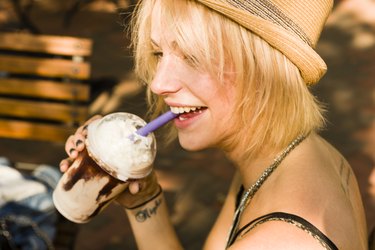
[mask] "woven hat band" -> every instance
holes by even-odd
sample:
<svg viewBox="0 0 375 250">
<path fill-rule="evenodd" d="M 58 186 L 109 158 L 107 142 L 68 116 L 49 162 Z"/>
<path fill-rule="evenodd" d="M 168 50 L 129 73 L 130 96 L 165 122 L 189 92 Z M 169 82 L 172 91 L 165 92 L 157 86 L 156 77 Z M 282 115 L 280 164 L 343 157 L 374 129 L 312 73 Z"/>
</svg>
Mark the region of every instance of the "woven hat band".
<svg viewBox="0 0 375 250">
<path fill-rule="evenodd" d="M 312 42 L 309 36 L 291 19 L 287 16 L 275 5 L 271 2 L 266 0 L 252 1 L 231 0 L 227 0 L 227 2 L 235 7 L 243 10 L 255 16 L 262 18 L 282 27 L 287 30 L 288 30 L 297 35 L 305 42 L 311 46 L 312 46 Z"/>
<path fill-rule="evenodd" d="M 303 78 L 307 84 L 315 83 L 323 76 L 327 69 L 326 65 L 319 55 L 313 49 L 319 37 L 333 4 L 333 0 L 252 0 L 195 0 L 222 14 L 258 35 L 289 58 L 299 69 Z"/>
</svg>

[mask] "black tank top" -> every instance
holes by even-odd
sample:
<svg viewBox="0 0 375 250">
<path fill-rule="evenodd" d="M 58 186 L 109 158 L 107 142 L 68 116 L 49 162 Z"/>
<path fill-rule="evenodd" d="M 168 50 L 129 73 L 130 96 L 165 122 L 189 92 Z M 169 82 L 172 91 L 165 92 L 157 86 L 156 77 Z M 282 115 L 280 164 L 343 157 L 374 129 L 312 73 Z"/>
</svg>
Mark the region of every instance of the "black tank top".
<svg viewBox="0 0 375 250">
<path fill-rule="evenodd" d="M 309 222 L 301 217 L 297 215 L 292 214 L 283 212 L 273 212 L 257 218 L 254 220 L 248 223 L 236 232 L 235 236 L 230 244 L 231 246 L 237 238 L 240 238 L 247 233 L 257 226 L 263 223 L 270 221 L 281 221 L 289 223 L 303 230 L 310 235 L 316 239 L 325 249 L 332 250 L 338 250 L 337 246 L 325 235 L 317 228 Z M 236 207 L 240 206 L 239 205 L 239 200 L 242 195 L 244 189 L 242 185 L 237 195 L 236 203 Z"/>
</svg>

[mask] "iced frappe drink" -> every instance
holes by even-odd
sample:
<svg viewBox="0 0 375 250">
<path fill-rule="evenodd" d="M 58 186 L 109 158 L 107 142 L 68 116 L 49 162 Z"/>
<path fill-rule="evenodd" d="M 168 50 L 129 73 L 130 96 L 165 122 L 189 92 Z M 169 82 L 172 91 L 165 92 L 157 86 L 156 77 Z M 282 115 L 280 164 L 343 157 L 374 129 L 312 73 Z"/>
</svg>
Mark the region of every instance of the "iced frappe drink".
<svg viewBox="0 0 375 250">
<path fill-rule="evenodd" d="M 127 113 L 115 113 L 106 116 L 89 124 L 86 142 L 86 149 L 82 151 L 71 166 L 64 174 L 60 180 L 53 194 L 53 200 L 57 209 L 63 216 L 72 221 L 78 223 L 83 223 L 87 222 L 96 215 L 120 193 L 127 187 L 127 180 L 142 178 L 148 175 L 152 169 L 152 163 L 155 157 L 156 149 L 155 136 L 151 133 L 143 137 L 135 132 L 146 124 L 144 120 L 135 115 Z"/>
</svg>

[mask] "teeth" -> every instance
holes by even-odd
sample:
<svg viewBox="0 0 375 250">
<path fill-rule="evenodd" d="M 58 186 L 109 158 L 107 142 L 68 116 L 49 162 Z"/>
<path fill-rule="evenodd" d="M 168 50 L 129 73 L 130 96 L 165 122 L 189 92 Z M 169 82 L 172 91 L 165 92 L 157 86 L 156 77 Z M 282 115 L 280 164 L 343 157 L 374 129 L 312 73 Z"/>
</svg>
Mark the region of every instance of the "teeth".
<svg viewBox="0 0 375 250">
<path fill-rule="evenodd" d="M 171 111 L 176 114 L 188 113 L 189 112 L 199 110 L 203 107 L 170 107 Z"/>
</svg>

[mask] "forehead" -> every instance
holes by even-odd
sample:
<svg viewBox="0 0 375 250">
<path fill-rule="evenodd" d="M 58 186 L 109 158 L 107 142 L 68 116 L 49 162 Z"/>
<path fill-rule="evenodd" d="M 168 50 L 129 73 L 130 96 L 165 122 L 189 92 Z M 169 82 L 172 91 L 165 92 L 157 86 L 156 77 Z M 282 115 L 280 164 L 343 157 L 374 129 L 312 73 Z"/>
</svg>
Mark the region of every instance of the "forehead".
<svg viewBox="0 0 375 250">
<path fill-rule="evenodd" d="M 161 41 L 162 39 L 166 41 L 178 41 L 178 44 L 184 43 L 192 40 L 194 36 L 191 35 L 196 33 L 192 31 L 197 28 L 197 19 L 201 18 L 193 18 L 195 6 L 190 1 L 182 0 L 156 0 L 152 3 L 151 18 L 151 36 L 154 41 Z"/>
<path fill-rule="evenodd" d="M 172 24 L 171 18 L 166 17 L 166 12 L 161 8 L 165 8 L 165 6 L 162 6 L 162 1 L 158 0 L 156 0 L 152 9 L 151 16 L 151 34 L 150 34 L 152 41 L 156 42 L 159 46 L 162 42 L 166 42 L 170 43 L 174 41 L 175 40 L 173 36 L 172 37 L 173 32 L 171 30 L 171 22 Z M 167 20 L 169 19 L 170 21 Z"/>
<path fill-rule="evenodd" d="M 160 4 L 156 3 L 159 1 L 156 1 L 152 9 L 151 16 L 151 39 L 156 42 L 159 43 L 160 43 L 161 33 L 161 26 L 162 28 L 161 21 L 161 8 Z"/>
</svg>

